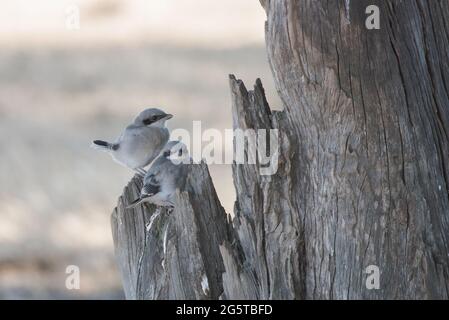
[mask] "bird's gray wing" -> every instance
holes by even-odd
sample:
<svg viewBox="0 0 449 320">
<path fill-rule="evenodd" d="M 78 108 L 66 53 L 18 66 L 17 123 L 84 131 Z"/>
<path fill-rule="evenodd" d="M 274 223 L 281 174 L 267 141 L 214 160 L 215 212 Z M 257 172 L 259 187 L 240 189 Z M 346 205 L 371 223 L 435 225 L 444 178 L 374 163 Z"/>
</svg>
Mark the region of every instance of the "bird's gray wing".
<svg viewBox="0 0 449 320">
<path fill-rule="evenodd" d="M 137 139 L 142 139 L 144 140 L 148 138 L 148 132 L 145 132 L 146 128 L 145 127 L 137 126 L 133 124 L 127 126 L 117 139 L 115 144 L 119 144 L 123 141 Z"/>
<path fill-rule="evenodd" d="M 145 180 L 144 185 L 142 189 L 142 195 L 154 195 L 160 192 L 161 186 L 160 187 L 160 182 L 156 175 L 154 174 L 150 174 L 145 177 Z"/>
</svg>

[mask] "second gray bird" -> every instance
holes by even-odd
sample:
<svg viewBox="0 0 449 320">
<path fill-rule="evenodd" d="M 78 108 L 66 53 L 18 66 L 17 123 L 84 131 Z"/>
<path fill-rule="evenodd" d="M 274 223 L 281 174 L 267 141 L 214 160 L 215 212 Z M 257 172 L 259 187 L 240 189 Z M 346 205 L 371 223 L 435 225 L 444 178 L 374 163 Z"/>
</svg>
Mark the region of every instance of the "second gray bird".
<svg viewBox="0 0 449 320">
<path fill-rule="evenodd" d="M 147 202 L 152 203 L 159 206 L 173 208 L 174 206 L 174 198 L 176 193 L 176 189 L 181 187 L 185 180 L 187 172 L 187 164 L 191 162 L 186 146 L 182 143 L 178 141 L 169 141 L 166 145 L 158 157 L 150 167 L 144 178 L 144 184 L 142 188 L 140 197 L 128 206 L 128 208 L 132 208 L 142 203 Z"/>
<path fill-rule="evenodd" d="M 112 143 L 100 140 L 94 140 L 92 146 L 96 149 L 109 153 L 115 161 L 123 165 L 136 171 L 143 176 L 146 173 L 144 167 L 151 163 L 158 155 L 169 139 L 169 132 L 165 125 L 166 120 L 172 119 L 172 115 L 168 114 L 161 110 L 156 108 L 149 108 L 140 113 L 134 120 L 132 124 L 128 125 L 116 141 Z"/>
</svg>

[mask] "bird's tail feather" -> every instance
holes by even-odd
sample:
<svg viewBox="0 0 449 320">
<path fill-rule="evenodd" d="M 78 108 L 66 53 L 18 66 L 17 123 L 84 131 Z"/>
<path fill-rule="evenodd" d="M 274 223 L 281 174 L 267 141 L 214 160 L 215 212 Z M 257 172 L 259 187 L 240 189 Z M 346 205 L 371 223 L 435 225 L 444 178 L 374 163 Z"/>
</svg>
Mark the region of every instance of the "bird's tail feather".
<svg viewBox="0 0 449 320">
<path fill-rule="evenodd" d="M 114 149 L 112 144 L 102 140 L 94 140 L 91 145 L 92 148 L 98 150 L 106 152 L 108 152 Z"/>
</svg>

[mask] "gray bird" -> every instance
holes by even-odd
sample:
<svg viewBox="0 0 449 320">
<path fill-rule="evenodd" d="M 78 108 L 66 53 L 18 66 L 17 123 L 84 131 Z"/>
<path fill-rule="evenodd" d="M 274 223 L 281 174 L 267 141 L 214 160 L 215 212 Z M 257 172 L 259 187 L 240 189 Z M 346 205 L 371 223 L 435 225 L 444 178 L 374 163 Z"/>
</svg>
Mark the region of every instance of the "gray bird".
<svg viewBox="0 0 449 320">
<path fill-rule="evenodd" d="M 116 141 L 112 143 L 100 140 L 93 141 L 92 147 L 110 154 L 114 160 L 124 166 L 136 171 L 141 175 L 145 175 L 146 171 L 143 169 L 156 158 L 169 139 L 169 132 L 165 125 L 166 120 L 172 119 L 172 115 L 168 114 L 161 110 L 156 108 L 150 108 L 141 112 L 134 120 L 132 124 L 128 125 Z"/>
<path fill-rule="evenodd" d="M 187 172 L 187 164 L 191 162 L 186 146 L 182 143 L 178 141 L 169 141 L 149 169 L 144 178 L 144 184 L 142 188 L 140 197 L 130 204 L 127 208 L 132 208 L 142 203 L 147 202 L 152 203 L 158 206 L 174 208 L 174 198 L 177 188 L 180 188 L 184 182 Z"/>
</svg>

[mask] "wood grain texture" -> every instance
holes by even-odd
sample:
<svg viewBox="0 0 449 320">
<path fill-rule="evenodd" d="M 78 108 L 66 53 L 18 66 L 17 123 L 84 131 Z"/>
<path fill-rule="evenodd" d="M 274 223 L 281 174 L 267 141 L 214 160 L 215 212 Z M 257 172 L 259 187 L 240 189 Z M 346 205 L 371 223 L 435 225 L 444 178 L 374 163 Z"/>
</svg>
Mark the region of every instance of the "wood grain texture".
<svg viewBox="0 0 449 320">
<path fill-rule="evenodd" d="M 151 205 L 138 206 L 134 209 L 126 209 L 126 205 L 138 196 L 142 183 L 141 178 L 136 176 L 125 189 L 117 207 L 112 214 L 111 222 L 117 260 L 127 299 L 217 299 L 223 293 L 222 278 L 224 267 L 220 252 L 219 245 L 224 242 L 228 227 L 227 217 L 217 198 L 207 167 L 203 165 L 191 165 L 185 186 L 177 192 L 176 200 L 177 208 L 169 214 L 165 209 L 158 209 Z"/>
<path fill-rule="evenodd" d="M 141 207 L 129 212 L 122 207 L 137 196 L 141 182 L 135 178 L 126 188 L 112 217 L 112 224 L 117 256 L 127 298 L 156 299 L 180 298 L 203 299 L 449 299 L 449 158 L 449 1 L 344 0 L 263 0 L 262 4 L 267 12 L 266 39 L 268 56 L 278 91 L 284 105 L 284 112 L 272 112 L 266 100 L 261 81 L 257 80 L 253 90 L 248 91 L 242 81 L 230 77 L 234 129 L 279 129 L 279 170 L 272 176 L 260 176 L 257 165 L 233 164 L 233 174 L 237 197 L 232 222 L 221 207 L 205 164 L 194 166 L 184 188 L 178 193 L 176 210 L 168 217 L 164 211 L 154 219 L 154 225 L 148 232 L 147 227 L 155 213 L 155 207 Z M 373 4 L 380 8 L 381 30 L 365 29 L 365 7 Z M 365 268 L 373 264 L 380 268 L 380 290 L 367 290 Z M 206 274 L 209 290 L 205 293 L 201 284 Z"/>
<path fill-rule="evenodd" d="M 297 152 L 292 160 L 296 167 L 292 171 L 296 182 L 292 186 L 293 202 L 300 217 L 305 251 L 301 261 L 305 276 L 305 298 L 356 298 L 448 298 L 449 277 L 448 224 L 449 217 L 448 194 L 448 113 L 449 48 L 448 33 L 449 1 L 349 1 L 350 20 L 346 19 L 345 1 L 278 0 L 269 2 L 266 30 L 267 51 L 279 93 L 285 105 L 285 111 L 291 125 L 288 131 L 293 133 Z M 371 264 L 379 266 L 381 273 L 381 290 L 366 290 L 364 269 Z M 365 25 L 365 8 L 372 3 L 380 8 L 381 30 L 366 30 Z"/>
</svg>

